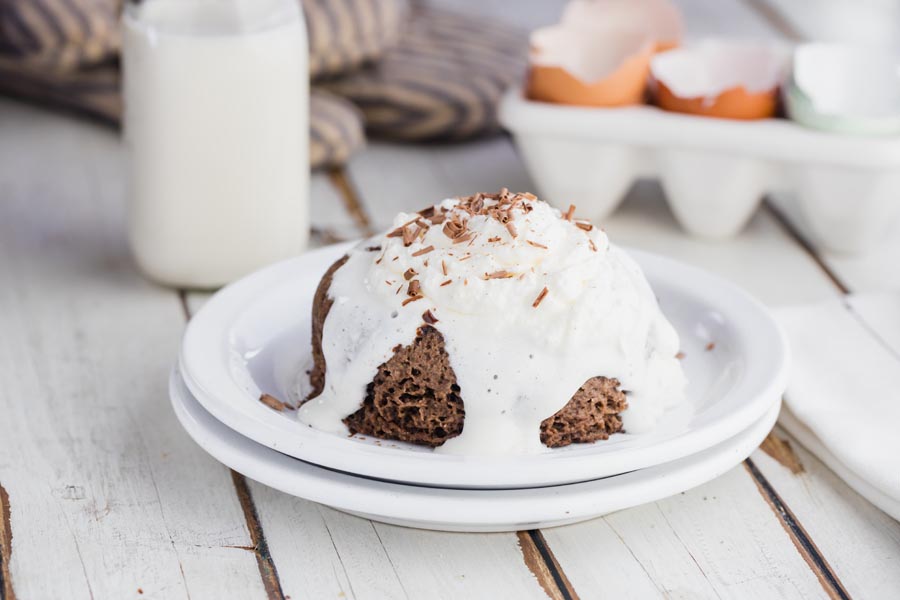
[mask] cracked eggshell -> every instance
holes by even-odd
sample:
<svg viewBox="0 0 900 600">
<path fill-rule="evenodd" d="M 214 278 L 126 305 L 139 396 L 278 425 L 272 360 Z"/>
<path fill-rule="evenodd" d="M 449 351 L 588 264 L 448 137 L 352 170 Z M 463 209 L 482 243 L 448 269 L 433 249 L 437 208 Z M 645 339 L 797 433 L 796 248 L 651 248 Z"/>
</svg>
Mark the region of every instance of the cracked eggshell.
<svg viewBox="0 0 900 600">
<path fill-rule="evenodd" d="M 579 29 L 558 25 L 534 31 L 531 36 L 531 55 L 526 94 L 531 99 L 564 104 L 591 106 L 621 106 L 641 103 L 644 97 L 650 62 L 654 49 L 653 39 L 643 33 Z"/>
<path fill-rule="evenodd" d="M 656 103 L 664 110 L 710 117 L 750 120 L 774 117 L 778 104 L 778 89 L 784 75 L 786 58 L 784 50 L 778 45 L 741 42 L 710 41 L 695 46 L 680 48 L 659 54 L 651 60 L 651 76 L 655 89 Z"/>
<path fill-rule="evenodd" d="M 678 46 L 683 36 L 684 29 L 682 17 L 677 7 L 668 0 L 573 0 L 565 6 L 560 22 L 563 27 L 608 31 L 630 31 L 644 33 L 653 38 L 657 52 Z"/>
<path fill-rule="evenodd" d="M 900 59 L 892 52 L 883 48 L 831 43 L 814 43 L 799 46 L 794 53 L 791 76 L 784 92 L 785 105 L 790 119 L 811 128 L 841 133 L 865 135 L 888 135 L 900 133 Z"/>
</svg>

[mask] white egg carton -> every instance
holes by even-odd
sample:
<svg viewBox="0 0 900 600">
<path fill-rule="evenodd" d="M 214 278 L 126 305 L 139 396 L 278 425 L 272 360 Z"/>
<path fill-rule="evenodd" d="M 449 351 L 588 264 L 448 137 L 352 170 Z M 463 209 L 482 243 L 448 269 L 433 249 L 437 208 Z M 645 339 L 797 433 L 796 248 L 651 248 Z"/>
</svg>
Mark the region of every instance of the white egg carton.
<svg viewBox="0 0 900 600">
<path fill-rule="evenodd" d="M 513 135 L 541 196 L 559 206 L 577 205 L 580 214 L 598 220 L 614 211 L 636 177 L 659 176 L 673 213 L 688 233 L 717 239 L 735 235 L 743 228 L 768 192 L 788 192 L 822 246 L 838 252 L 858 254 L 877 244 L 900 218 L 900 137 L 857 137 L 815 131 L 783 119 L 737 121 L 670 113 L 648 105 L 617 108 L 575 107 L 528 101 L 518 89 L 506 93 L 499 110 L 500 123 Z"/>
</svg>

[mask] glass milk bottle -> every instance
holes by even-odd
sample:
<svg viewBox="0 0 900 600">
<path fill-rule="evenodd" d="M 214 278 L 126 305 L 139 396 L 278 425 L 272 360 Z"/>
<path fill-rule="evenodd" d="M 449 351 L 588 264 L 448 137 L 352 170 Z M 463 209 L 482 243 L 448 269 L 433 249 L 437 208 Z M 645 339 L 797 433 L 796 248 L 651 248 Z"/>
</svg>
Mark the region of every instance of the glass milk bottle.
<svg viewBox="0 0 900 600">
<path fill-rule="evenodd" d="M 264 265 L 302 252 L 309 236 L 308 81 L 308 53 L 305 26 L 298 0 L 146 0 L 127 5 L 123 18 L 124 133 L 129 151 L 131 183 L 129 238 L 138 265 L 150 278 L 172 286 L 207 288 L 220 286 Z"/>
</svg>

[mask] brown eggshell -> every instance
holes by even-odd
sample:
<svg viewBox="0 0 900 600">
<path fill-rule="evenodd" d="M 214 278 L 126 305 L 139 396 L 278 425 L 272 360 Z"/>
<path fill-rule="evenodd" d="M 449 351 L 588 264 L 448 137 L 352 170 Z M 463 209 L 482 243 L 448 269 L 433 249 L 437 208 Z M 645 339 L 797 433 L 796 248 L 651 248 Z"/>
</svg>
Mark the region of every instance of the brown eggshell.
<svg viewBox="0 0 900 600">
<path fill-rule="evenodd" d="M 763 119 L 775 116 L 778 104 L 778 88 L 784 72 L 786 56 L 780 47 L 769 43 L 734 40 L 708 40 L 698 44 L 655 55 L 651 61 L 651 76 L 656 104 L 665 110 L 701 116 L 746 120 Z"/>
<path fill-rule="evenodd" d="M 557 66 L 532 65 L 529 71 L 527 87 L 527 96 L 532 99 L 556 103 L 589 106 L 622 106 L 643 103 L 652 46 L 648 46 L 646 51 L 628 58 L 609 76 L 599 81 L 588 83 L 576 77 L 564 68 Z"/>
<path fill-rule="evenodd" d="M 578 30 L 555 25 L 532 33 L 532 50 L 526 93 L 529 98 L 542 101 L 585 106 L 619 106 L 641 103 L 644 99 L 650 62 L 655 47 L 652 39 L 642 33 L 624 32 L 601 32 Z"/>
<path fill-rule="evenodd" d="M 751 93 L 741 86 L 728 89 L 711 98 L 703 97 L 683 98 L 676 95 L 663 83 L 658 81 L 657 86 L 656 100 L 658 105 L 665 110 L 702 116 L 743 120 L 750 120 L 770 118 L 776 114 L 778 97 L 776 88 L 764 92 Z"/>
</svg>

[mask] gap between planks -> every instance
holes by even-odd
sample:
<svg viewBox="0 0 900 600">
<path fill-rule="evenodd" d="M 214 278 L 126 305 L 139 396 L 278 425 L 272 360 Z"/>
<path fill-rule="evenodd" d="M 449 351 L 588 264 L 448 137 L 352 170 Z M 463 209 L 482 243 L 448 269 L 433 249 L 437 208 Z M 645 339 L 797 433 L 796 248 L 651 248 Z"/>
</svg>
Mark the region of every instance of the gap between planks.
<svg viewBox="0 0 900 600">
<path fill-rule="evenodd" d="M 778 494 L 764 475 L 760 472 L 751 458 L 746 458 L 743 465 L 755 482 L 761 494 L 776 515 L 799 553 L 809 566 L 830 598 L 841 600 L 849 600 L 850 596 L 814 542 L 791 510 Z"/>
<path fill-rule="evenodd" d="M 13 590 L 9 564 L 11 559 L 12 545 L 11 512 L 10 508 L 9 497 L 4 487 L 0 483 L 0 600 L 15 600 L 16 596 Z"/>
<path fill-rule="evenodd" d="M 526 566 L 535 577 L 546 594 L 553 600 L 579 600 L 579 597 L 549 547 L 540 530 L 517 531 L 518 541 Z"/>
<path fill-rule="evenodd" d="M 238 501 L 245 519 L 245 525 L 249 533 L 252 545 L 250 549 L 256 557 L 259 572 L 268 600 L 286 600 L 276 567 L 269 551 L 268 545 L 255 503 L 245 477 L 232 469 L 229 469 Z M 186 322 L 190 320 L 192 316 L 187 297 L 189 291 L 185 289 L 178 289 L 177 296 Z M 0 600 L 16 600 L 13 598 L 0 598 Z"/>
</svg>

